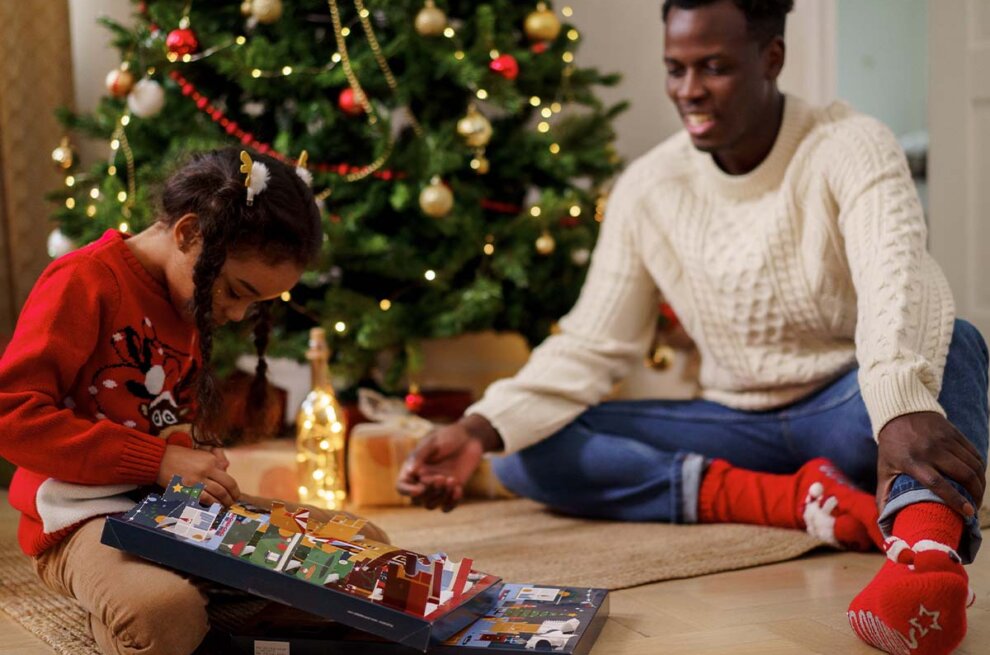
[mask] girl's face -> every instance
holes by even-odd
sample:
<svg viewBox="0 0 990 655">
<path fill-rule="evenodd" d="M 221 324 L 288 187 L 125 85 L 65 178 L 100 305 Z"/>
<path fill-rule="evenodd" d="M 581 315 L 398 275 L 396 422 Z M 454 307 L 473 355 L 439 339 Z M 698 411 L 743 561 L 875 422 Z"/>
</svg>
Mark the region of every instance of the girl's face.
<svg viewBox="0 0 990 655">
<path fill-rule="evenodd" d="M 228 254 L 225 262 L 213 285 L 212 296 L 214 324 L 219 325 L 244 319 L 254 303 L 275 299 L 295 285 L 303 273 L 303 268 L 291 260 L 271 264 L 259 252 L 245 251 Z M 177 247 L 165 265 L 165 274 L 173 305 L 188 321 L 193 322 L 193 305 L 195 286 L 193 280 L 194 265 L 201 251 L 202 244 L 194 219 L 190 221 L 185 217 L 174 226 L 172 232 Z"/>
</svg>

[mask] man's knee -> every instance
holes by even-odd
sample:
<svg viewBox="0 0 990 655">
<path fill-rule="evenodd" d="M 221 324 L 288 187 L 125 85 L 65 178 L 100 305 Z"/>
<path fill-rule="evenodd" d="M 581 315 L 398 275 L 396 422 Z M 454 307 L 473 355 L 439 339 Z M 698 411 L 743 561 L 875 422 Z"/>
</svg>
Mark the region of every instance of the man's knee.
<svg viewBox="0 0 990 655">
<path fill-rule="evenodd" d="M 952 340 L 950 346 L 950 352 L 954 354 L 958 348 L 958 354 L 968 358 L 976 358 L 986 368 L 990 359 L 986 342 L 979 330 L 971 323 L 963 319 L 956 319 L 954 324 Z"/>
</svg>

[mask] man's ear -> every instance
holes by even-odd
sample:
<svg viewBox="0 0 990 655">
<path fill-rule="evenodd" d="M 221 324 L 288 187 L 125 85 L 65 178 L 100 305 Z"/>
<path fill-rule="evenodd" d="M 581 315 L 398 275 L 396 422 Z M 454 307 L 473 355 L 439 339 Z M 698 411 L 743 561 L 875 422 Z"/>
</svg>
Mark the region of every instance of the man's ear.
<svg viewBox="0 0 990 655">
<path fill-rule="evenodd" d="M 172 227 L 172 235 L 179 250 L 184 253 L 188 252 L 191 247 L 198 243 L 201 237 L 198 220 L 198 215 L 194 213 L 187 213 L 180 218 Z"/>
<path fill-rule="evenodd" d="M 784 39 L 779 36 L 773 38 L 764 48 L 762 54 L 764 62 L 765 78 L 769 81 L 775 81 L 781 73 L 785 60 L 786 49 Z"/>
</svg>

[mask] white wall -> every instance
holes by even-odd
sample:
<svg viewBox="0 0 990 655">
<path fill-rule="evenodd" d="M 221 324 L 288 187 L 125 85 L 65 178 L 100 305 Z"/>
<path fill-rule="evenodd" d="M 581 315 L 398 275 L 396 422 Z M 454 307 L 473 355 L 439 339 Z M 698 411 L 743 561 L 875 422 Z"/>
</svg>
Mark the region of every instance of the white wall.
<svg viewBox="0 0 990 655">
<path fill-rule="evenodd" d="M 838 93 L 857 109 L 881 119 L 898 135 L 927 129 L 928 40 L 927 35 L 927 0 L 838 0 L 837 17 Z"/>
</svg>

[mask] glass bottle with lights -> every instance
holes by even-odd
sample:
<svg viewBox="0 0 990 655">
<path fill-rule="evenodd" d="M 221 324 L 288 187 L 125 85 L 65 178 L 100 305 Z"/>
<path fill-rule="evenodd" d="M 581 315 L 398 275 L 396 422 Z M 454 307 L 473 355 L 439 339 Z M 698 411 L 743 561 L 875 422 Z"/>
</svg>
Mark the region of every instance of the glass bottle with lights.
<svg viewBox="0 0 990 655">
<path fill-rule="evenodd" d="M 310 330 L 307 358 L 310 362 L 312 388 L 301 405 L 296 419 L 297 455 L 300 484 L 299 489 L 300 501 L 329 509 L 343 509 L 347 495 L 346 462 L 346 419 L 331 386 L 328 362 L 330 353 L 324 328 L 314 328 Z"/>
</svg>

